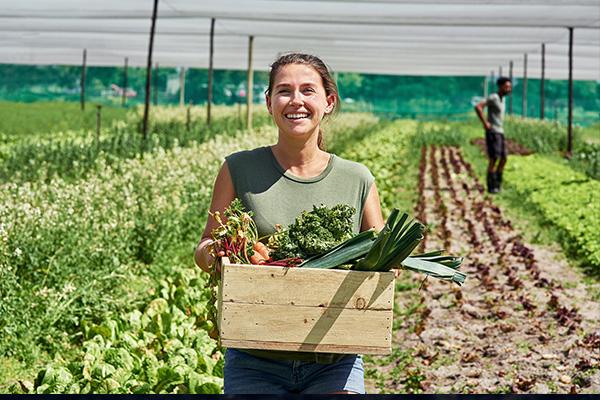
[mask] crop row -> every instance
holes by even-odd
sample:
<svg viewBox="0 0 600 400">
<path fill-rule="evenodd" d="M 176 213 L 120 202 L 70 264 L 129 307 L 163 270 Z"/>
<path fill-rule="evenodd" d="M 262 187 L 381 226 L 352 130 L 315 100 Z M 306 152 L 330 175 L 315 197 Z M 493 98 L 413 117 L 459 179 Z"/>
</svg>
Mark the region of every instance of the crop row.
<svg viewBox="0 0 600 400">
<path fill-rule="evenodd" d="M 562 163 L 536 155 L 526 157 L 513 157 L 507 167 L 507 174 L 511 175 L 510 184 L 528 203 L 533 205 L 550 224 L 561 232 L 562 242 L 565 248 L 583 257 L 587 265 L 597 272 L 600 267 L 600 182 L 594 180 Z"/>
<path fill-rule="evenodd" d="M 443 168 L 444 184 L 448 189 L 454 208 L 459 210 L 462 220 L 467 227 L 462 229 L 467 233 L 474 248 L 470 253 L 469 258 L 476 269 L 478 278 L 488 291 L 495 289 L 498 282 L 494 280 L 490 272 L 490 267 L 502 271 L 506 278 L 506 285 L 513 290 L 520 290 L 518 300 L 525 311 L 532 311 L 537 307 L 529 298 L 524 283 L 519 276 L 520 269 L 524 268 L 530 274 L 535 286 L 546 290 L 550 299 L 547 306 L 558 323 L 571 331 L 577 328 L 582 319 L 576 308 L 569 308 L 559 303 L 559 299 L 555 291 L 561 287 L 554 279 L 548 279 L 542 275 L 533 250 L 521 241 L 518 235 L 515 235 L 511 224 L 503 215 L 500 209 L 492 203 L 489 197 L 482 198 L 477 188 L 480 184 L 475 177 L 471 177 L 475 190 L 465 190 L 463 197 L 455 190 L 459 183 L 455 182 L 448 166 L 451 164 L 455 166 L 455 171 L 466 170 L 472 170 L 471 165 L 460 156 L 460 148 L 441 147 L 439 160 Z M 480 261 L 480 256 L 486 252 L 484 247 L 493 248 L 492 254 L 496 257 L 497 265 L 492 267 Z M 435 155 L 436 148 L 432 146 L 430 160 L 435 163 Z M 435 192 L 439 191 L 440 185 L 433 183 L 434 197 L 439 197 Z M 478 232 L 482 227 L 486 237 L 480 239 Z M 470 218 L 470 214 L 474 214 L 477 224 L 473 224 Z M 462 184 L 463 189 L 469 186 L 464 180 Z M 443 233 L 444 225 L 439 227 Z M 441 206 L 445 208 L 442 199 Z M 438 211 L 441 205 L 436 205 Z M 454 157 L 455 163 L 450 162 Z M 519 260 L 516 264 L 513 259 Z M 437 179 L 432 175 L 432 180 Z M 481 226 L 478 230 L 476 225 Z M 467 210 L 466 204 L 470 206 Z"/>
<path fill-rule="evenodd" d="M 127 116 L 126 120 L 114 121 L 108 130 L 104 130 L 97 136 L 90 130 L 86 135 L 57 132 L 52 139 L 43 139 L 32 136 L 15 143 L 6 144 L 0 147 L 0 182 L 17 182 L 41 180 L 48 182 L 55 177 L 70 179 L 78 179 L 98 167 L 98 163 L 111 165 L 118 164 L 121 160 L 138 156 L 141 151 L 155 151 L 160 148 L 165 149 L 180 146 L 186 146 L 194 142 L 202 142 L 224 132 L 234 134 L 241 129 L 241 122 L 234 108 L 217 108 L 210 126 L 205 124 L 205 117 L 200 106 L 188 110 L 181 108 L 154 108 L 152 116 L 148 141 L 144 141 L 139 131 L 141 118 L 140 111 L 132 110 Z M 260 127 L 269 123 L 268 113 L 261 111 L 255 114 L 255 126 Z"/>
</svg>

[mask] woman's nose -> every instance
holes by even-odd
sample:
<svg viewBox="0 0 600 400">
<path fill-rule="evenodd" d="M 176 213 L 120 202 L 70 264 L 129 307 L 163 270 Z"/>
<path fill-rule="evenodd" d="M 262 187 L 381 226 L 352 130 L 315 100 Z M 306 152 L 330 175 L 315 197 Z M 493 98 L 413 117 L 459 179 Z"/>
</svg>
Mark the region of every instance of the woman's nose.
<svg viewBox="0 0 600 400">
<path fill-rule="evenodd" d="M 290 101 L 289 103 L 293 105 L 299 105 L 303 104 L 302 95 L 300 92 L 297 92 L 295 91 L 291 93 Z"/>
</svg>

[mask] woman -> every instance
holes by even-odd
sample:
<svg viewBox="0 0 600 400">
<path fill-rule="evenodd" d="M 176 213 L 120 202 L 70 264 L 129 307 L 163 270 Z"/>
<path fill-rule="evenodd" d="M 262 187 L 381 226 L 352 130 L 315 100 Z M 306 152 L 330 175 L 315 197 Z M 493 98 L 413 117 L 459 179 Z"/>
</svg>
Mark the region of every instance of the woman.
<svg viewBox="0 0 600 400">
<path fill-rule="evenodd" d="M 333 113 L 339 105 L 339 97 L 336 85 L 324 63 L 316 56 L 295 53 L 282 56 L 272 64 L 266 96 L 267 107 L 278 129 L 278 141 L 273 146 L 235 153 L 227 157 L 216 179 L 210 211 L 222 211 L 238 196 L 247 210 L 252 210 L 261 237 L 273 233 L 277 223 L 287 227 L 304 210 L 312 210 L 313 206 L 322 204 L 331 207 L 342 202 L 356 208 L 354 232 L 375 228 L 380 231 L 384 225 L 378 193 L 372 175 L 364 165 L 343 159 L 323 150 L 322 119 Z M 262 394 L 313 393 L 364 393 L 364 374 L 361 355 L 227 349 L 225 356 L 224 383 L 225 394 L 258 393 Z M 214 261 L 209 250 L 212 243 L 211 233 L 217 224 L 210 217 L 195 253 L 196 264 L 208 272 Z"/>
</svg>

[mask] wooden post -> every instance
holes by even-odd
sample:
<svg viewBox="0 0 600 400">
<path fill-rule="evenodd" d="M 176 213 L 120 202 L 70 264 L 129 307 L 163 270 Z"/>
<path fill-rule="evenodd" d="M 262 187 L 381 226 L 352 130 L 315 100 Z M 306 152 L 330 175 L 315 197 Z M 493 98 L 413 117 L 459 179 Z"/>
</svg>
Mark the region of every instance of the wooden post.
<svg viewBox="0 0 600 400">
<path fill-rule="evenodd" d="M 483 95 L 487 100 L 488 94 L 488 77 L 486 76 L 484 77 L 483 88 Z"/>
<path fill-rule="evenodd" d="M 80 85 L 80 102 L 81 110 L 84 111 L 85 109 L 85 89 L 86 71 L 87 51 L 85 48 L 83 51 L 83 57 L 81 74 Z"/>
<path fill-rule="evenodd" d="M 493 93 L 494 93 L 496 86 L 496 82 L 494 70 L 491 70 L 490 73 L 490 94 Z"/>
<path fill-rule="evenodd" d="M 211 109 L 213 94 L 213 65 L 214 43 L 214 31 L 215 19 L 211 18 L 210 40 L 209 53 L 209 64 L 208 77 L 207 100 L 207 125 L 210 125 L 211 121 Z"/>
<path fill-rule="evenodd" d="M 513 63 L 512 59 L 509 63 L 509 79 L 510 79 L 512 84 L 514 85 L 513 81 L 512 83 L 513 77 Z M 513 113 L 513 98 L 512 93 L 510 97 L 509 95 L 509 114 L 512 115 Z"/>
<path fill-rule="evenodd" d="M 573 137 L 572 127 L 573 121 L 573 38 L 574 28 L 569 26 L 569 72 L 568 95 L 568 134 L 567 151 L 566 156 L 570 159 L 572 155 Z"/>
<path fill-rule="evenodd" d="M 143 133 L 143 146 L 145 146 L 147 140 L 148 122 L 149 107 L 150 97 L 150 84 L 152 64 L 152 54 L 156 19 L 158 0 L 154 0 L 150 36 L 148 56 L 147 63 L 146 84 L 145 89 L 146 89 L 145 98 L 145 105 L 144 109 L 142 133 Z"/>
<path fill-rule="evenodd" d="M 102 105 L 98 104 L 99 105 L 96 105 L 97 110 L 96 117 L 96 143 L 98 147 L 99 145 L 100 140 L 101 120 L 101 113 Z"/>
<path fill-rule="evenodd" d="M 541 71 L 540 94 L 540 119 L 544 121 L 545 115 L 545 43 L 542 43 L 541 48 Z"/>
<path fill-rule="evenodd" d="M 179 104 L 182 108 L 185 104 L 185 67 L 181 67 L 180 74 L 180 95 Z"/>
<path fill-rule="evenodd" d="M 191 109 L 192 103 L 191 100 L 187 108 L 186 119 L 186 129 L 189 133 L 191 126 Z"/>
<path fill-rule="evenodd" d="M 248 53 L 247 90 L 246 97 L 247 95 L 247 112 L 246 125 L 248 130 L 252 130 L 252 120 L 253 88 L 253 69 L 252 62 L 253 44 L 254 36 L 249 36 Z"/>
<path fill-rule="evenodd" d="M 522 118 L 526 118 L 527 116 L 527 53 L 524 54 L 523 75 L 523 87 L 522 106 Z"/>
<path fill-rule="evenodd" d="M 158 105 L 158 78 L 159 66 L 158 61 L 155 65 L 154 73 L 153 78 L 153 102 L 155 106 Z"/>
<path fill-rule="evenodd" d="M 128 75 L 127 77 L 128 71 L 128 59 L 129 58 L 125 57 L 124 68 L 123 80 L 122 97 L 122 106 L 125 107 L 126 105 L 126 96 L 128 81 Z"/>
</svg>

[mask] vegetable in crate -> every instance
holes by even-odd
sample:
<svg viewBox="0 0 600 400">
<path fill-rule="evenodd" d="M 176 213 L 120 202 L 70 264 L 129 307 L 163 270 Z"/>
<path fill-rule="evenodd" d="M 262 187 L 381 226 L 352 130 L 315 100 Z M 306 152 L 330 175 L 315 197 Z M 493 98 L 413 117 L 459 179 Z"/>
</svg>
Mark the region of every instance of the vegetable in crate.
<svg viewBox="0 0 600 400">
<path fill-rule="evenodd" d="M 339 268 L 348 263 L 352 263 L 352 270 L 380 272 L 389 271 L 393 268 L 404 268 L 416 272 L 424 273 L 439 279 L 450 280 L 460 285 L 464 282 L 466 275 L 456 270 L 462 262 L 462 258 L 453 256 L 443 256 L 441 251 L 409 256 L 423 238 L 424 226 L 417 221 L 409 220 L 408 214 L 404 213 L 400 215 L 399 210 L 394 209 L 390 215 L 384 227 L 377 235 L 372 231 L 365 231 L 343 242 L 325 253 L 307 259 L 299 266 L 307 268 Z"/>
<path fill-rule="evenodd" d="M 278 260 L 290 258 L 306 258 L 326 252 L 340 243 L 352 237 L 353 216 L 357 209 L 344 204 L 339 204 L 329 209 L 326 205 L 314 206 L 312 211 L 303 211 L 286 230 L 279 230 L 271 236 L 267 245 L 273 250 L 271 255 L 274 260 Z"/>
<path fill-rule="evenodd" d="M 255 244 L 258 240 L 258 234 L 256 225 L 252 218 L 253 213 L 250 211 L 246 212 L 240 200 L 237 197 L 224 212 L 225 222 L 221 217 L 220 213 L 217 210 L 213 215 L 219 226 L 212 231 L 212 237 L 215 242 L 213 248 L 215 257 L 221 251 L 234 263 L 251 264 L 250 258 L 254 255 L 255 249 Z"/>
<path fill-rule="evenodd" d="M 299 266 L 311 268 L 333 268 L 350 262 L 357 261 L 351 269 L 367 271 L 389 271 L 392 267 L 397 265 L 413 251 L 423 237 L 424 226 L 418 222 L 408 221 L 408 215 L 404 212 L 400 217 L 398 209 L 394 209 L 390 215 L 383 229 L 376 235 L 371 231 L 364 231 L 324 254 L 319 255 L 307 260 Z"/>
</svg>

